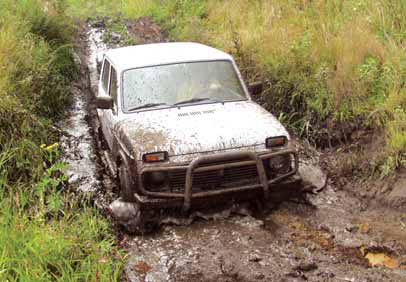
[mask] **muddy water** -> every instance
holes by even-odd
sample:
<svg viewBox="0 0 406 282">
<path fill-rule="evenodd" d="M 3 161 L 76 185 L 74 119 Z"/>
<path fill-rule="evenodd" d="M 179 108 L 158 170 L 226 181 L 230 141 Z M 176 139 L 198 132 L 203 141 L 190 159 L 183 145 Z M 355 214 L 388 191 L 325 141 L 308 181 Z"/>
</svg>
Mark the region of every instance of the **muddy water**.
<svg viewBox="0 0 406 282">
<path fill-rule="evenodd" d="M 288 202 L 275 209 L 257 217 L 243 216 L 234 216 L 217 221 L 198 221 L 189 226 L 165 226 L 159 233 L 147 236 L 130 237 L 126 239 L 130 254 L 126 271 L 131 281 L 406 281 L 406 255 L 404 248 L 406 231 L 401 232 L 396 225 L 397 214 L 388 215 L 386 225 L 376 224 L 376 212 L 364 211 L 360 202 L 339 191 L 335 191 L 332 187 L 327 187 L 321 194 L 309 196 L 307 202 Z M 370 267 L 367 259 L 362 256 L 361 247 L 376 253 L 382 252 L 398 261 L 399 266 L 393 269 L 384 266 Z"/>
<path fill-rule="evenodd" d="M 142 236 L 123 235 L 120 242 L 129 252 L 127 265 L 125 271 L 129 281 L 352 281 L 406 281 L 406 215 L 389 210 L 378 210 L 369 208 L 366 204 L 331 185 L 328 185 L 317 194 L 308 194 L 294 201 L 288 201 L 277 207 L 251 216 L 233 215 L 207 221 L 198 219 L 188 226 L 163 225 L 156 233 Z M 71 166 L 68 172 L 71 181 L 79 190 L 88 192 L 103 191 L 95 194 L 99 197 L 111 193 L 113 182 L 103 171 L 103 165 L 98 157 L 92 133 L 93 128 L 97 123 L 94 110 L 89 103 L 92 93 L 90 89 L 96 90 L 98 74 L 95 61 L 106 47 L 101 41 L 103 31 L 97 28 L 88 28 L 81 36 L 88 41 L 87 58 L 81 58 L 90 72 L 81 83 L 74 88 L 75 103 L 70 116 L 60 126 L 67 132 L 61 141 L 66 153 L 65 159 Z M 391 259 L 391 263 L 382 262 L 373 267 L 367 258 L 368 254 L 382 254 Z M 109 205 L 109 200 L 105 200 L 103 205 Z M 114 196 L 105 198 L 112 200 Z"/>
<path fill-rule="evenodd" d="M 86 92 L 84 92 L 82 88 L 75 85 L 72 90 L 74 101 L 69 116 L 58 125 L 64 131 L 60 141 L 61 146 L 64 153 L 63 159 L 68 165 L 67 174 L 69 183 L 78 190 L 84 192 L 94 193 L 101 188 L 101 184 L 97 177 L 98 173 L 95 150 L 93 144 L 93 138 L 91 134 L 91 129 L 87 121 L 87 112 L 86 108 L 87 102 Z"/>
</svg>

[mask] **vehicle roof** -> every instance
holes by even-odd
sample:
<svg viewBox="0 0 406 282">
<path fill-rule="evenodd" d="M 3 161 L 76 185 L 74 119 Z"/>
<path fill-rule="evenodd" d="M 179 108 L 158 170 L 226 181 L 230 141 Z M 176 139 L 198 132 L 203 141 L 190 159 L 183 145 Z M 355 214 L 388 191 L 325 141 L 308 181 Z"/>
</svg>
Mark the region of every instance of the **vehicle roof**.
<svg viewBox="0 0 406 282">
<path fill-rule="evenodd" d="M 123 47 L 109 50 L 104 53 L 109 58 L 112 63 L 119 71 L 123 71 L 129 69 L 157 65 L 168 64 L 185 62 L 219 60 L 232 60 L 232 57 L 228 54 L 219 50 L 202 44 L 189 42 L 174 42 L 170 43 L 157 43 Z"/>
</svg>

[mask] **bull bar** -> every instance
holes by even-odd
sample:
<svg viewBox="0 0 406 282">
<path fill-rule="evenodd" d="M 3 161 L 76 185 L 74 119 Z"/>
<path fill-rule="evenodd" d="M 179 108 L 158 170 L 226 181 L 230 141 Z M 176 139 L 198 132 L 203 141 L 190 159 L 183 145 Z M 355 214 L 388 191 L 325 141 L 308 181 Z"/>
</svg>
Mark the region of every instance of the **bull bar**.
<svg viewBox="0 0 406 282">
<path fill-rule="evenodd" d="M 218 195 L 251 190 L 262 188 L 265 200 L 269 198 L 269 186 L 273 184 L 297 173 L 298 169 L 298 159 L 297 152 L 293 149 L 288 148 L 277 152 L 273 152 L 260 155 L 253 152 L 244 151 L 234 152 L 230 152 L 212 155 L 202 156 L 194 160 L 187 165 L 173 166 L 147 167 L 141 169 L 140 175 L 149 172 L 156 172 L 182 170 L 186 170 L 186 176 L 184 193 L 152 192 L 145 189 L 143 182 L 142 177 L 138 177 L 138 189 L 143 195 L 148 196 L 162 198 L 175 198 L 179 199 L 183 198 L 183 210 L 188 211 L 191 206 L 191 202 L 193 198 L 200 198 Z M 192 193 L 193 173 L 200 172 L 209 171 L 242 166 L 256 164 L 259 179 L 259 183 L 255 184 L 231 188 L 225 188 L 212 191 L 208 191 Z M 286 154 L 293 155 L 294 161 L 294 166 L 289 172 L 271 179 L 268 179 L 262 160 Z M 222 164 L 218 164 L 199 167 L 200 164 L 210 162 L 226 161 L 239 158 L 245 158 L 250 160 L 233 162 Z"/>
</svg>

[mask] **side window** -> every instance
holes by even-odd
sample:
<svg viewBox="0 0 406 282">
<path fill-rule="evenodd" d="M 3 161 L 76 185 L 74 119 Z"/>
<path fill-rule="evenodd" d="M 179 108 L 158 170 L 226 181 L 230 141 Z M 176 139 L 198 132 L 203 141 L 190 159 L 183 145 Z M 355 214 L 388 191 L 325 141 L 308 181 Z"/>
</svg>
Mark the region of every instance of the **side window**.
<svg viewBox="0 0 406 282">
<path fill-rule="evenodd" d="M 113 66 L 111 68 L 110 83 L 109 94 L 113 99 L 116 104 L 117 102 L 117 73 Z"/>
<path fill-rule="evenodd" d="M 104 62 L 102 77 L 102 85 L 103 87 L 106 92 L 108 91 L 109 73 L 110 69 L 110 65 L 109 61 L 105 59 Z"/>
</svg>

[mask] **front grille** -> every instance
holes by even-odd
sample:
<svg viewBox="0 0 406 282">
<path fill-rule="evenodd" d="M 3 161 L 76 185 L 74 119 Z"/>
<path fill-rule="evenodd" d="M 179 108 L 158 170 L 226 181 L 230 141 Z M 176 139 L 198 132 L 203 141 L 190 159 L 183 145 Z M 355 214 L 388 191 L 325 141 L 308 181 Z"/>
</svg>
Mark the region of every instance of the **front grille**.
<svg viewBox="0 0 406 282">
<path fill-rule="evenodd" d="M 194 173 L 193 179 L 192 190 L 194 192 L 198 192 L 214 190 L 259 183 L 259 180 L 256 165 L 248 165 L 239 167 L 227 168 L 223 170 L 218 170 L 199 172 Z M 186 179 L 186 171 L 174 171 L 169 173 L 169 186 L 173 192 L 183 192 Z"/>
<path fill-rule="evenodd" d="M 248 165 L 222 169 L 224 170 L 216 170 L 197 172 L 193 174 L 192 192 L 194 193 L 222 189 L 231 188 L 259 183 L 259 179 L 256 164 Z M 183 193 L 185 188 L 186 176 L 186 170 L 173 170 L 168 172 L 168 182 L 160 187 L 154 187 L 149 183 L 144 182 L 144 187 L 149 191 L 163 191 L 175 193 Z M 218 164 L 220 164 L 217 161 L 216 163 L 202 164 L 201 167 Z M 237 162 L 241 160 L 233 160 Z M 225 164 L 229 162 L 221 162 Z"/>
<path fill-rule="evenodd" d="M 256 164 L 251 164 L 240 166 L 208 171 L 194 172 L 193 176 L 192 193 L 195 193 L 215 190 L 240 187 L 249 185 L 260 184 L 260 181 Z M 176 170 L 167 171 L 167 180 L 165 183 L 158 186 L 147 182 L 144 173 L 143 178 L 144 186 L 147 191 L 156 192 L 184 193 L 186 180 L 186 169 Z M 262 160 L 265 172 L 268 179 L 273 179 L 280 174 L 269 167 L 269 158 Z M 204 167 L 222 164 L 233 163 L 246 161 L 249 159 L 233 159 L 225 161 L 219 161 L 206 163 L 202 163 L 199 167 Z"/>
</svg>

